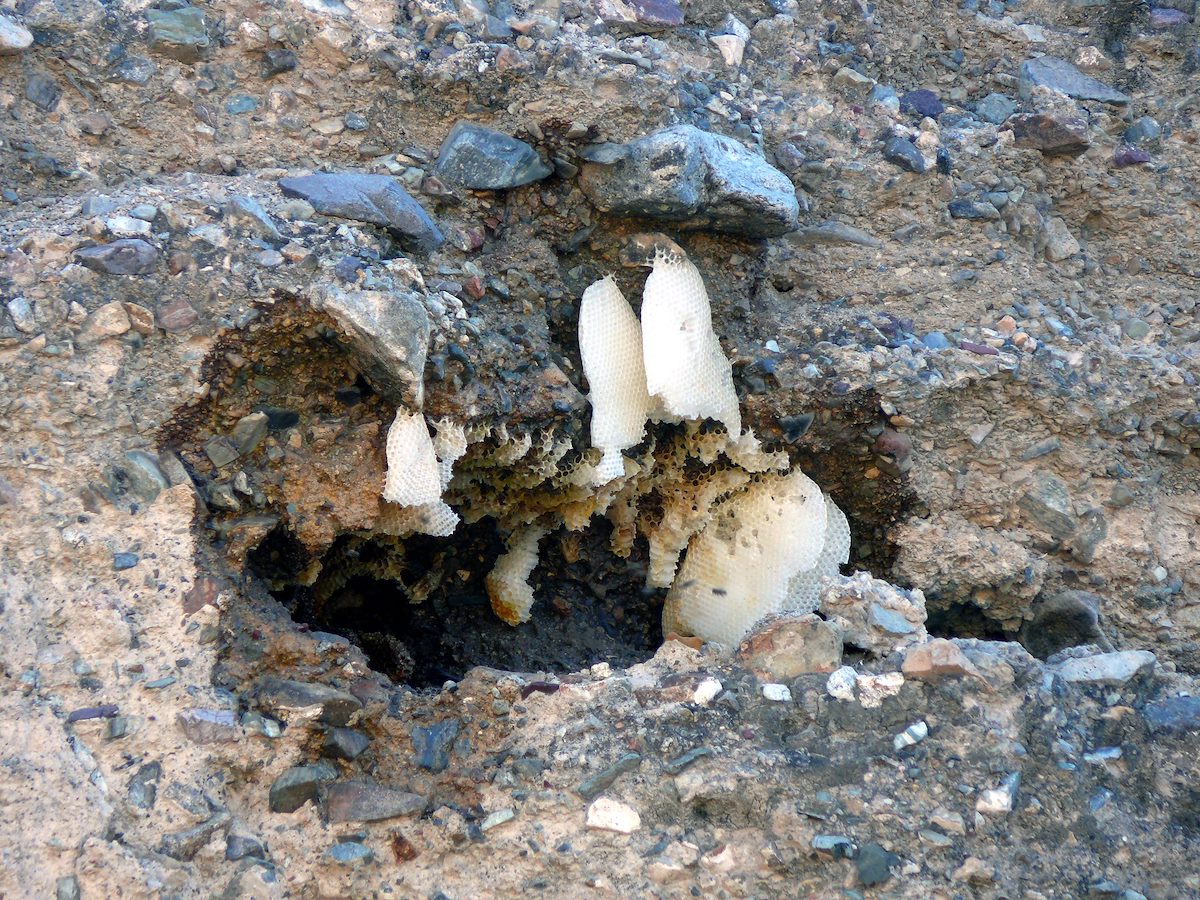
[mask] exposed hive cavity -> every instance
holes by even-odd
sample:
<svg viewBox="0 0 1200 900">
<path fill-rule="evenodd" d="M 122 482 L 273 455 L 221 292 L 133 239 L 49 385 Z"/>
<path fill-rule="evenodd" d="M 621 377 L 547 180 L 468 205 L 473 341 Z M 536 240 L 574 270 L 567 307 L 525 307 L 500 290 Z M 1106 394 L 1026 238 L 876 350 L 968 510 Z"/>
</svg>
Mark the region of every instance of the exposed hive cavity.
<svg viewBox="0 0 1200 900">
<path fill-rule="evenodd" d="M 441 482 L 436 454 L 422 413 L 397 410 L 396 416 L 389 430 L 386 443 L 387 473 L 383 496 L 386 501 L 403 506 L 419 506 L 439 501 L 441 497 Z"/>
<path fill-rule="evenodd" d="M 724 424 L 730 436 L 740 435 L 741 419 L 732 377 L 732 369 L 712 328 L 709 299 L 699 272 L 691 262 L 681 255 L 660 250 L 655 257 L 652 271 L 644 288 L 642 311 L 642 328 L 647 391 L 660 404 L 663 417 L 672 421 L 713 419 Z"/>
<path fill-rule="evenodd" d="M 823 556 L 829 519 L 828 503 L 815 483 L 797 470 L 786 475 L 758 475 L 748 487 L 718 503 L 704 530 L 694 537 L 664 606 L 663 630 L 700 636 L 707 640 L 730 645 L 736 644 L 756 621 L 767 615 L 791 609 L 790 583 L 800 573 L 836 574 L 838 564 Z M 796 602 L 802 602 L 806 594 L 799 589 Z M 818 571 L 818 565 L 825 565 L 829 571 Z M 815 600 L 805 611 L 815 609 Z"/>
<path fill-rule="evenodd" d="M 582 362 L 590 389 L 589 399 L 592 406 L 591 443 L 603 453 L 596 467 L 596 482 L 601 485 L 625 474 L 625 462 L 620 452 L 636 445 L 643 439 L 646 419 L 650 411 L 650 406 L 643 355 L 641 325 L 611 276 L 588 286 L 582 297 L 579 318 L 579 345 Z"/>
<path fill-rule="evenodd" d="M 546 533 L 546 529 L 530 526 L 514 532 L 508 541 L 506 552 L 498 558 L 494 567 L 486 579 L 486 587 L 493 611 L 503 621 L 514 626 L 529 620 L 534 598 L 533 589 L 529 583 L 529 578 L 538 562 L 538 542 Z"/>
</svg>

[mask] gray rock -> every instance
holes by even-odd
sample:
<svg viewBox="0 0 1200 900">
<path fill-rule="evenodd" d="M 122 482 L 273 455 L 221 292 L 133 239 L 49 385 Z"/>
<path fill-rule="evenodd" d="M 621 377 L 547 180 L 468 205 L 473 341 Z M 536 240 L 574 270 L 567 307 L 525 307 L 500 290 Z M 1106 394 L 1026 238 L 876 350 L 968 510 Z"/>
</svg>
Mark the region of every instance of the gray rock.
<svg viewBox="0 0 1200 900">
<path fill-rule="evenodd" d="M 226 835 L 226 847 L 225 858 L 229 861 L 235 861 L 245 858 L 266 859 L 266 852 L 262 843 L 252 836 L 237 834 L 231 831 Z"/>
<path fill-rule="evenodd" d="M 444 243 L 444 236 L 425 210 L 392 178 L 387 176 L 350 173 L 319 173 L 312 175 L 280 179 L 279 186 L 285 195 L 305 200 L 319 213 L 386 227 L 409 239 L 421 250 L 430 252 Z"/>
<path fill-rule="evenodd" d="M 327 789 L 325 805 L 330 823 L 379 821 L 417 813 L 424 809 L 426 802 L 425 798 L 416 794 L 388 788 L 368 782 L 355 781 L 334 784 Z"/>
<path fill-rule="evenodd" d="M 424 306 L 414 295 L 397 291 L 347 291 L 335 286 L 330 286 L 312 299 L 315 306 L 328 313 L 352 342 L 363 367 L 363 373 L 381 395 L 392 404 L 419 408 L 425 360 L 430 331 L 428 314 Z"/>
<path fill-rule="evenodd" d="M 608 788 L 623 774 L 636 770 L 640 765 L 642 758 L 640 754 L 631 752 L 625 754 L 614 763 L 580 783 L 576 788 L 576 792 L 586 800 L 592 800 Z"/>
<path fill-rule="evenodd" d="M 501 132 L 461 120 L 453 127 L 442 146 L 433 172 L 449 184 L 470 189 L 485 190 L 509 189 L 542 180 L 554 171 L 543 162 L 532 146 Z"/>
<path fill-rule="evenodd" d="M 1156 120 L 1149 116 L 1141 116 L 1124 133 L 1123 137 L 1127 142 L 1135 144 L 1145 142 L 1153 142 L 1159 140 L 1162 134 L 1162 128 Z"/>
<path fill-rule="evenodd" d="M 1144 320 L 1136 318 L 1131 318 L 1125 320 L 1122 324 L 1122 331 L 1125 336 L 1134 340 L 1139 340 L 1147 336 L 1151 330 L 1149 324 Z"/>
<path fill-rule="evenodd" d="M 1130 103 L 1129 96 L 1098 80 L 1083 73 L 1072 64 L 1062 59 L 1047 56 L 1025 61 L 1021 66 L 1018 84 L 1019 95 L 1028 101 L 1035 86 L 1046 87 L 1078 100 L 1090 100 L 1120 105 Z"/>
<path fill-rule="evenodd" d="M 225 204 L 223 212 L 225 220 L 234 227 L 241 227 L 260 237 L 272 240 L 280 240 L 281 236 L 273 220 L 256 199 L 243 196 L 234 196 Z"/>
<path fill-rule="evenodd" d="M 27 299 L 23 297 L 17 297 L 7 302 L 7 308 L 16 328 L 23 333 L 33 333 L 38 327 L 33 308 Z"/>
<path fill-rule="evenodd" d="M 79 900 L 80 896 L 80 890 L 77 878 L 74 875 L 57 878 L 55 886 L 55 896 L 56 900 Z"/>
<path fill-rule="evenodd" d="M 922 338 L 922 342 L 928 349 L 948 349 L 951 345 L 949 339 L 941 332 L 930 332 Z"/>
<path fill-rule="evenodd" d="M 1157 660 L 1153 653 L 1143 650 L 1133 650 L 1104 653 L 1081 658 L 1068 659 L 1057 665 L 1057 672 L 1066 681 L 1075 683 L 1120 685 L 1137 676 L 1152 672 Z"/>
<path fill-rule="evenodd" d="M 651 33 L 683 25 L 685 18 L 682 8 L 672 0 L 591 0 L 597 16 L 610 28 L 614 30 L 636 33 Z"/>
<path fill-rule="evenodd" d="M 203 744 L 236 742 L 241 736 L 241 729 L 236 715 L 232 710 L 199 708 L 191 708 L 177 712 L 176 718 L 188 739 L 195 743 Z"/>
<path fill-rule="evenodd" d="M 267 435 L 269 428 L 269 420 L 267 414 L 261 411 L 248 414 L 240 419 L 234 426 L 230 433 L 230 438 L 240 454 L 245 455 L 253 452 Z"/>
<path fill-rule="evenodd" d="M 127 464 L 122 470 L 127 477 L 129 489 L 147 503 L 152 502 L 162 490 L 167 490 L 172 486 L 159 467 L 157 457 L 145 451 L 133 450 L 124 454 Z"/>
<path fill-rule="evenodd" d="M 883 247 L 883 242 L 864 231 L 837 221 L 827 221 L 814 226 L 801 227 L 788 235 L 788 239 L 800 245 L 819 244 L 849 244 L 875 248 Z"/>
<path fill-rule="evenodd" d="M 885 159 L 906 170 L 915 173 L 920 174 L 926 172 L 926 163 L 924 157 L 912 142 L 902 137 L 892 136 L 885 142 L 882 153 Z"/>
<path fill-rule="evenodd" d="M 995 221 L 1000 218 L 999 210 L 989 201 L 963 198 L 952 201 L 947 205 L 952 218 L 975 220 Z"/>
<path fill-rule="evenodd" d="M 298 60 L 295 52 L 289 49 L 276 48 L 267 50 L 264 54 L 260 70 L 261 77 L 265 80 L 279 74 L 294 70 L 297 66 Z"/>
<path fill-rule="evenodd" d="M 296 766 L 285 771 L 273 783 L 269 792 L 269 807 L 272 812 L 281 813 L 290 813 L 295 811 L 306 803 L 317 799 L 320 786 L 325 779 L 326 771 L 315 766 Z"/>
<path fill-rule="evenodd" d="M 410 734 L 418 765 L 434 772 L 444 771 L 449 766 L 449 750 L 460 728 L 460 722 L 456 719 L 447 719 L 430 726 L 413 726 Z"/>
<path fill-rule="evenodd" d="M 159 251 L 152 245 L 141 239 L 130 238 L 117 240 L 106 244 L 83 248 L 75 251 L 75 256 L 82 265 L 95 271 L 113 275 L 128 275 L 147 274 L 155 270 L 159 257 Z"/>
<path fill-rule="evenodd" d="M 237 449 L 229 439 L 222 436 L 217 436 L 206 442 L 204 446 L 206 454 L 215 467 L 222 468 L 236 461 L 240 455 Z"/>
<path fill-rule="evenodd" d="M 260 680 L 253 690 L 254 697 L 263 708 L 286 719 L 289 712 L 298 712 L 316 707 L 320 708 L 319 718 L 322 723 L 335 726 L 345 726 L 362 705 L 354 696 L 322 684 L 281 679 L 273 677 L 267 677 Z"/>
<path fill-rule="evenodd" d="M 993 124 L 1001 124 L 1017 111 L 1018 105 L 1013 99 L 1002 93 L 991 93 L 978 102 L 975 107 L 976 115 L 984 121 Z"/>
<path fill-rule="evenodd" d="M 223 810 L 218 812 L 206 821 L 193 827 L 164 835 L 159 848 L 160 852 L 176 860 L 185 861 L 191 860 L 212 838 L 215 834 L 228 826 L 231 820 L 231 814 Z"/>
<path fill-rule="evenodd" d="M 32 33 L 22 25 L 6 15 L 0 15 L 0 55 L 6 55 L 17 54 L 31 46 L 33 39 Z"/>
<path fill-rule="evenodd" d="M 53 112 L 57 107 L 62 95 L 62 90 L 52 76 L 44 72 L 34 72 L 28 76 L 26 81 L 25 94 L 26 99 L 45 112 Z"/>
<path fill-rule="evenodd" d="M 592 160 L 581 169 L 580 188 L 602 211 L 618 215 L 641 216 L 675 222 L 684 230 L 708 230 L 757 237 L 779 236 L 795 229 L 800 209 L 789 178 L 733 139 L 705 132 L 691 125 L 678 125 L 652 133 L 625 146 L 624 153 L 610 153 L 604 158 L 617 157 L 608 165 Z"/>
<path fill-rule="evenodd" d="M 131 804 L 140 809 L 147 810 L 154 808 L 157 795 L 157 786 L 162 774 L 162 765 L 156 761 L 142 765 L 132 777 L 127 785 L 127 796 Z"/>
<path fill-rule="evenodd" d="M 325 853 L 326 857 L 335 863 L 346 866 L 357 866 L 370 862 L 374 857 L 373 851 L 363 844 L 353 841 L 345 841 L 335 845 Z"/>
<path fill-rule="evenodd" d="M 345 728 L 332 728 L 326 733 L 323 750 L 324 755 L 329 757 L 350 760 L 355 759 L 365 751 L 369 745 L 370 741 L 367 735 L 355 729 Z"/>
<path fill-rule="evenodd" d="M 1019 501 L 1019 506 L 1037 526 L 1047 532 L 1056 540 L 1064 540 L 1073 533 L 1078 523 L 1073 511 L 1069 490 L 1064 482 L 1055 475 L 1040 471 L 1034 477 L 1032 485 Z"/>
<path fill-rule="evenodd" d="M 195 62 L 203 56 L 210 44 L 203 12 L 195 7 L 185 5 L 174 9 L 148 9 L 146 15 L 150 28 L 151 45 L 154 50 L 182 62 Z"/>
<path fill-rule="evenodd" d="M 1200 696 L 1181 696 L 1149 703 L 1143 707 L 1142 712 L 1152 732 L 1156 734 L 1169 734 L 1180 735 L 1191 732 L 1200 732 Z"/>
</svg>

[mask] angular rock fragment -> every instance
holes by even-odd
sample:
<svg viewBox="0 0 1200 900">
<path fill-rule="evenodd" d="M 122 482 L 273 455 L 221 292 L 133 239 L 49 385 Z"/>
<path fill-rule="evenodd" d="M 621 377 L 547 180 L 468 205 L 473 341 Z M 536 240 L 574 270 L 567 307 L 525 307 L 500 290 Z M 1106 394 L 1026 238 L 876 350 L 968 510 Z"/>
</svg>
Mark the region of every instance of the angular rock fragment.
<svg viewBox="0 0 1200 900">
<path fill-rule="evenodd" d="M 435 174 L 449 184 L 476 190 L 498 190 L 514 188 L 544 179 L 554 171 L 543 162 L 531 145 L 501 132 L 468 122 L 462 121 L 455 125 L 444 142 L 434 168 Z"/>
<path fill-rule="evenodd" d="M 151 46 L 158 52 L 182 62 L 195 62 L 203 56 L 210 43 L 202 10 L 185 4 L 174 8 L 150 9 L 145 13 L 150 26 Z"/>
<path fill-rule="evenodd" d="M 322 723 L 335 726 L 345 726 L 362 705 L 354 696 L 322 684 L 281 679 L 269 676 L 260 680 L 253 692 L 260 706 L 271 712 L 283 714 L 313 712 Z"/>
<path fill-rule="evenodd" d="M 31 46 L 33 39 L 32 33 L 22 25 L 6 15 L 0 15 L 0 55 L 10 55 L 19 53 Z"/>
<path fill-rule="evenodd" d="M 141 239 L 131 238 L 113 241 L 109 243 L 80 249 L 75 252 L 75 256 L 82 265 L 95 271 L 113 275 L 124 275 L 147 274 L 155 270 L 159 257 L 159 251 L 152 245 Z"/>
<path fill-rule="evenodd" d="M 1097 79 L 1085 74 L 1066 60 L 1047 56 L 1025 61 L 1021 66 L 1018 84 L 1018 89 L 1022 99 L 1029 100 L 1035 86 L 1045 87 L 1079 100 L 1091 100 L 1117 105 L 1130 103 L 1130 97 Z"/>
<path fill-rule="evenodd" d="M 1085 151 L 1090 144 L 1090 137 L 1087 123 L 1082 117 L 1061 115 L 1053 113 L 1032 113 L 1010 117 L 1007 121 L 1013 132 L 1015 146 L 1040 150 L 1045 156 L 1066 155 L 1075 156 Z"/>
<path fill-rule="evenodd" d="M 778 682 L 788 681 L 802 674 L 831 672 L 840 667 L 842 656 L 842 640 L 836 628 L 812 614 L 802 614 L 770 617 L 759 624 L 741 643 L 737 653 L 744 665 L 760 679 Z"/>
<path fill-rule="evenodd" d="M 800 208 L 789 178 L 733 139 L 705 132 L 691 125 L 677 125 L 653 133 L 623 146 L 610 145 L 606 153 L 590 153 L 582 171 L 580 185 L 585 194 L 604 212 L 626 216 L 641 216 L 679 223 L 683 230 L 708 230 L 757 237 L 779 236 L 795 228 Z"/>
<path fill-rule="evenodd" d="M 272 784 L 269 793 L 269 807 L 272 812 L 281 813 L 290 813 L 297 810 L 306 803 L 317 799 L 320 786 L 325 777 L 325 771 L 315 766 L 296 766 L 285 771 Z"/>
<path fill-rule="evenodd" d="M 1079 658 L 1068 659 L 1059 664 L 1056 668 L 1060 677 L 1067 681 L 1077 683 L 1115 685 L 1123 684 L 1133 678 L 1153 671 L 1157 661 L 1153 653 L 1143 650 L 1131 650 L 1105 653 Z"/>
<path fill-rule="evenodd" d="M 879 656 L 884 656 L 893 651 L 926 640 L 927 636 L 924 624 L 926 618 L 925 597 L 919 589 L 904 590 L 863 572 L 858 572 L 851 576 L 831 575 L 820 594 L 820 612 L 842 632 L 843 641 Z"/>
<path fill-rule="evenodd" d="M 330 823 L 378 821 L 417 813 L 425 807 L 427 801 L 420 795 L 388 788 L 362 780 L 331 785 L 327 790 L 325 804 Z"/>
<path fill-rule="evenodd" d="M 286 196 L 304 199 L 319 213 L 386 227 L 409 239 L 421 250 L 431 252 L 444 242 L 443 234 L 424 209 L 392 178 L 387 176 L 352 173 L 318 173 L 312 175 L 283 178 L 279 182 L 280 189 Z"/>
</svg>

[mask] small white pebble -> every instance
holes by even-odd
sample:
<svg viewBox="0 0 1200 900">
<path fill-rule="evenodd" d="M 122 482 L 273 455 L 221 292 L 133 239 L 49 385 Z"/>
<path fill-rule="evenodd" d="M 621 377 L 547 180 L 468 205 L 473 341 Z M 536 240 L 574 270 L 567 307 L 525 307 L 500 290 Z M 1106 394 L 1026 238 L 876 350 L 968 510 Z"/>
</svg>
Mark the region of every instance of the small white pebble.
<svg viewBox="0 0 1200 900">
<path fill-rule="evenodd" d="M 593 802 L 587 810 L 586 824 L 588 828 L 617 832 L 623 834 L 629 834 L 640 829 L 641 825 L 640 816 L 636 810 L 626 804 L 602 796 Z"/>
<path fill-rule="evenodd" d="M 777 702 L 791 702 L 792 699 L 790 690 L 785 684 L 771 683 L 761 685 L 762 693 L 765 699 Z"/>
<path fill-rule="evenodd" d="M 719 695 L 723 688 L 721 683 L 717 678 L 709 677 L 701 681 L 697 686 L 693 694 L 693 702 L 698 705 L 705 706 Z"/>
</svg>

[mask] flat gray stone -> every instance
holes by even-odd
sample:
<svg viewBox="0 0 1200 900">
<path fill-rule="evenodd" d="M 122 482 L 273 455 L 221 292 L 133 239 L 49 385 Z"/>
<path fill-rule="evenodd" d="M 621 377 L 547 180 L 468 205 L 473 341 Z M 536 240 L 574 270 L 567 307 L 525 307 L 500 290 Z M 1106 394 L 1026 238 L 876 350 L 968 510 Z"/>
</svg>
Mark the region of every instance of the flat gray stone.
<svg viewBox="0 0 1200 900">
<path fill-rule="evenodd" d="M 1062 540 L 1069 536 L 1076 528 L 1078 521 L 1074 514 L 1070 494 L 1066 484 L 1055 475 L 1040 471 L 1034 477 L 1033 483 L 1019 502 L 1019 506 L 1036 525 L 1047 532 L 1056 540 Z"/>
<path fill-rule="evenodd" d="M 351 173 L 319 173 L 310 175 L 286 178 L 279 180 L 279 186 L 284 195 L 305 200 L 319 213 L 386 227 L 408 238 L 423 251 L 432 251 L 444 243 L 444 236 L 428 214 L 404 189 L 396 180 L 388 176 Z"/>
<path fill-rule="evenodd" d="M 425 798 L 416 794 L 388 788 L 365 781 L 354 781 L 334 784 L 329 787 L 326 796 L 326 812 L 331 823 L 379 821 L 419 813 L 426 805 Z"/>
<path fill-rule="evenodd" d="M 461 120 L 453 128 L 443 143 L 434 170 L 435 174 L 450 184 L 475 190 L 496 190 L 513 188 L 541 180 L 552 173 L 552 168 L 544 163 L 532 146 L 501 132 Z"/>
<path fill-rule="evenodd" d="M 134 238 L 116 240 L 106 244 L 83 248 L 75 251 L 75 258 L 85 267 L 105 274 L 122 275 L 147 274 L 155 270 L 159 257 L 159 252 L 154 246 L 143 240 Z"/>
<path fill-rule="evenodd" d="M 1132 98 L 1107 84 L 1085 74 L 1066 60 L 1047 56 L 1025 61 L 1021 66 L 1018 84 L 1018 89 L 1022 99 L 1029 100 L 1034 86 L 1043 86 L 1078 100 L 1090 100 L 1119 105 L 1128 104 Z"/>
<path fill-rule="evenodd" d="M 800 228 L 788 235 L 789 240 L 802 245 L 829 244 L 857 245 L 872 248 L 882 248 L 883 242 L 866 232 L 846 224 L 832 220 L 813 226 L 808 226 Z"/>
<path fill-rule="evenodd" d="M 287 770 L 278 777 L 272 785 L 269 792 L 269 807 L 271 812 L 282 813 L 294 812 L 306 803 L 317 799 L 319 789 L 325 774 L 324 770 L 315 766 L 296 766 Z"/>
<path fill-rule="evenodd" d="M 260 706 L 269 712 L 280 714 L 282 718 L 286 718 L 286 713 L 303 711 L 315 707 L 320 707 L 319 719 L 325 724 L 337 726 L 347 725 L 354 713 L 361 709 L 362 704 L 353 695 L 322 684 L 266 677 L 255 686 L 254 694 Z"/>
<path fill-rule="evenodd" d="M 234 426 L 230 434 L 230 438 L 241 455 L 252 453 L 266 436 L 269 429 L 269 418 L 265 412 L 255 412 L 242 417 Z"/>
<path fill-rule="evenodd" d="M 225 220 L 232 226 L 246 229 L 257 236 L 271 240 L 280 240 L 281 236 L 273 220 L 257 200 L 244 196 L 234 196 L 224 206 L 223 213 Z"/>
<path fill-rule="evenodd" d="M 1149 651 L 1133 650 L 1098 654 L 1093 656 L 1065 660 L 1057 666 L 1057 673 L 1067 682 L 1115 685 L 1123 684 L 1136 676 L 1153 671 L 1156 661 L 1155 655 Z"/>
<path fill-rule="evenodd" d="M 241 729 L 236 714 L 231 710 L 223 709 L 191 708 L 177 712 L 176 718 L 188 739 L 195 743 L 203 744 L 236 742 L 241 736 Z"/>
<path fill-rule="evenodd" d="M 676 125 L 635 140 L 622 149 L 603 144 L 604 154 L 591 153 L 591 161 L 583 166 L 579 186 L 600 210 L 616 215 L 639 216 L 674 222 L 682 229 L 715 231 L 754 237 L 779 236 L 795 229 L 799 212 L 794 188 L 788 177 L 734 139 L 706 132 L 690 125 Z"/>
</svg>

